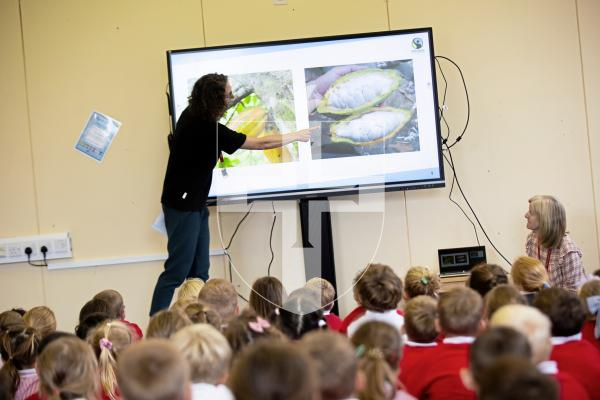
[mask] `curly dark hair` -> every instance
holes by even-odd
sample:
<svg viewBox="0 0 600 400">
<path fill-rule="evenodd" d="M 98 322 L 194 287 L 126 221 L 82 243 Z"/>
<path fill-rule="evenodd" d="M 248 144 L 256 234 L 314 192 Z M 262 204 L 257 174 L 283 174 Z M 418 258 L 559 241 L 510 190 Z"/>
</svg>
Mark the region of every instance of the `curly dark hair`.
<svg viewBox="0 0 600 400">
<path fill-rule="evenodd" d="M 190 110 L 195 114 L 204 119 L 215 121 L 219 120 L 227 108 L 226 94 L 225 93 L 228 77 L 222 74 L 212 73 L 203 76 L 196 81 L 193 87 L 191 95 L 188 98 Z"/>
</svg>

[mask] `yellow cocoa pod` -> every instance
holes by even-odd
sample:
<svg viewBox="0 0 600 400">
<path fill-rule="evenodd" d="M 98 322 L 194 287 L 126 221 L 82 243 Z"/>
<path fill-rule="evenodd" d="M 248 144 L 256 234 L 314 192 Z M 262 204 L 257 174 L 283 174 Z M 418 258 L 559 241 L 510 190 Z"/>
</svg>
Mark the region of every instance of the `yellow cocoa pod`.
<svg viewBox="0 0 600 400">
<path fill-rule="evenodd" d="M 264 131 L 267 113 L 265 109 L 261 107 L 252 107 L 245 109 L 234 117 L 227 125 L 231 129 L 244 134 L 250 137 L 256 137 Z"/>
</svg>

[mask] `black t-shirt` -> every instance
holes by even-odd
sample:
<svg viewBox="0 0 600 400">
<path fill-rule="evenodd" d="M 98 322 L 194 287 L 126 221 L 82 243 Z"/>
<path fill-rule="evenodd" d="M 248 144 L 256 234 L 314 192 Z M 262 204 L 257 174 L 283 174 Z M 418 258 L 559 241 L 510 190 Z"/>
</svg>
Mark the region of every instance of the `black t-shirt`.
<svg viewBox="0 0 600 400">
<path fill-rule="evenodd" d="M 221 124 L 204 120 L 192 114 L 188 106 L 182 113 L 177 123 L 174 135 L 163 187 L 161 202 L 167 207 L 182 211 L 197 211 L 205 207 L 212 180 L 212 173 L 221 151 L 231 154 L 241 147 L 247 139 L 245 135 L 234 131 Z"/>
</svg>

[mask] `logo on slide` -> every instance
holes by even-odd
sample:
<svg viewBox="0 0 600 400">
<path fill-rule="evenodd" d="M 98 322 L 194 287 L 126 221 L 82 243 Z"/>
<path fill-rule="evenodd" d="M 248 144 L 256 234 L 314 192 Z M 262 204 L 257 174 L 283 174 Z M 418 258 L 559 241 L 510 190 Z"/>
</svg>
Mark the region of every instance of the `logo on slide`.
<svg viewBox="0 0 600 400">
<path fill-rule="evenodd" d="M 415 49 L 421 49 L 423 46 L 423 41 L 421 38 L 417 37 L 412 40 L 412 47 Z"/>
</svg>

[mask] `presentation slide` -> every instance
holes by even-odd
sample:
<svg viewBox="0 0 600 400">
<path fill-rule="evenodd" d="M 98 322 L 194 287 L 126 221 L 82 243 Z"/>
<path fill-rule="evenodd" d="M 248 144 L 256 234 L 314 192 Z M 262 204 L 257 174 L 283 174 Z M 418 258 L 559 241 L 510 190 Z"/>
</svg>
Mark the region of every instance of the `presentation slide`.
<svg viewBox="0 0 600 400">
<path fill-rule="evenodd" d="M 303 128 L 316 127 L 312 142 L 289 144 L 281 148 L 259 151 L 241 150 L 225 155 L 214 171 L 209 201 L 252 198 L 271 199 L 332 196 L 366 190 L 396 190 L 444 186 L 444 180 L 439 127 L 432 34 L 431 28 L 323 38 L 171 51 L 167 52 L 173 124 L 188 104 L 188 97 L 196 80 L 207 73 L 221 73 L 228 76 L 236 99 L 219 122 L 248 136 L 283 135 Z"/>
</svg>

